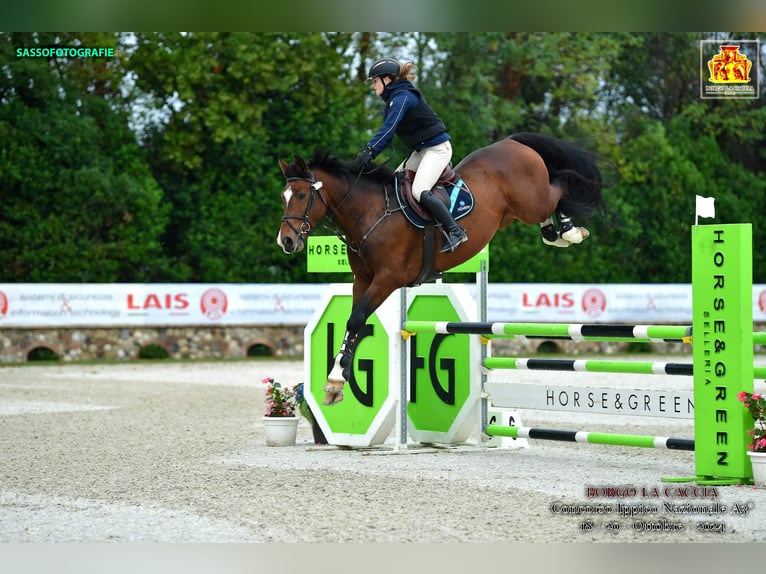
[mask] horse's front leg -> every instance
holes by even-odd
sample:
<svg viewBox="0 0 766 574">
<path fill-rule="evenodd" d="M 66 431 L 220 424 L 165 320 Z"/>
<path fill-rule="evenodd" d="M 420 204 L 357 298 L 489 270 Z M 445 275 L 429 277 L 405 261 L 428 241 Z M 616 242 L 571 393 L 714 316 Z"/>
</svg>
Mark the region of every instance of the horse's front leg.
<svg viewBox="0 0 766 574">
<path fill-rule="evenodd" d="M 343 388 L 345 381 L 349 380 L 353 361 L 353 357 L 359 332 L 374 309 L 370 309 L 366 296 L 358 303 L 353 305 L 351 314 L 346 326 L 346 331 L 343 342 L 338 353 L 335 358 L 333 366 L 329 374 L 325 388 L 325 394 L 324 405 L 339 403 L 343 398 Z"/>
<path fill-rule="evenodd" d="M 371 278 L 364 275 L 355 264 L 354 253 L 349 253 L 349 261 L 355 274 L 353 289 L 353 300 L 351 313 L 347 322 L 345 336 L 339 352 L 336 356 L 325 386 L 325 395 L 324 404 L 330 405 L 340 402 L 343 398 L 343 384 L 350 379 L 353 367 L 354 354 L 358 341 L 358 335 L 367 320 L 394 291 L 404 284 L 400 277 L 384 273 L 378 273 Z"/>
</svg>

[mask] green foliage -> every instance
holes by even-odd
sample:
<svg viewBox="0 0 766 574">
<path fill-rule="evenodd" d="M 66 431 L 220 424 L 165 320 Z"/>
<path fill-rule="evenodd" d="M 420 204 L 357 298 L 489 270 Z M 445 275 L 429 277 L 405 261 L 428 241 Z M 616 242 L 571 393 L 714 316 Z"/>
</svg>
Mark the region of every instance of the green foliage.
<svg viewBox="0 0 766 574">
<path fill-rule="evenodd" d="M 30 362 L 56 362 L 60 360 L 59 355 L 54 351 L 46 347 L 36 347 L 30 351 L 27 355 L 27 360 Z"/>
<path fill-rule="evenodd" d="M 169 353 L 165 348 L 158 344 L 152 343 L 153 344 L 144 345 L 139 348 L 139 359 L 156 360 L 169 358 Z"/>
<path fill-rule="evenodd" d="M 249 357 L 273 357 L 273 352 L 272 348 L 265 344 L 257 343 L 248 347 L 246 355 Z"/>
<path fill-rule="evenodd" d="M 0 79 L 0 203 L 3 207 L 0 223 L 0 281 L 47 282 L 51 281 L 94 282 L 127 281 L 153 278 L 152 268 L 163 258 L 157 239 L 167 220 L 167 211 L 162 204 L 162 192 L 148 170 L 141 151 L 127 125 L 125 112 L 112 108 L 105 97 L 97 95 L 87 86 L 78 85 L 79 73 L 75 67 L 39 59 L 14 59 Z M 18 43 L 17 35 L 0 35 L 0 47 L 6 55 Z M 57 38 L 65 46 L 73 39 Z"/>
<path fill-rule="evenodd" d="M 153 107 L 167 118 L 161 124 L 147 124 L 141 135 L 145 146 L 153 152 L 149 161 L 173 208 L 173 219 L 164 236 L 167 251 L 177 264 L 171 275 L 176 281 L 287 282 L 303 279 L 306 264 L 300 258 L 286 259 L 275 242 L 282 210 L 279 191 L 284 187 L 277 157 L 308 156 L 318 147 L 325 147 L 344 157 L 364 143 L 356 128 L 363 113 L 362 87 L 352 81 L 345 61 L 346 37 L 338 34 L 261 34 L 195 33 L 191 34 L 139 34 L 137 49 L 129 65 L 138 76 L 137 88 L 147 95 Z"/>
</svg>

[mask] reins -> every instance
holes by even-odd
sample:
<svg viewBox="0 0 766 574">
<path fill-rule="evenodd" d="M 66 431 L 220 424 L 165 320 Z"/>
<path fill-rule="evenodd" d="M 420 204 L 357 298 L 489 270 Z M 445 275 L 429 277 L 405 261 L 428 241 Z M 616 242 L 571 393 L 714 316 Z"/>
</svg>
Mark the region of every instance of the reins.
<svg viewBox="0 0 766 574">
<path fill-rule="evenodd" d="M 339 212 L 340 208 L 349 197 L 356 186 L 363 173 L 363 167 L 357 174 L 355 178 L 339 202 L 333 208 L 321 192 L 324 182 L 317 182 L 313 172 L 310 172 L 310 177 L 290 177 L 285 180 L 289 183 L 295 181 L 304 181 L 310 184 L 311 193 L 303 216 L 293 215 L 286 215 L 282 217 L 282 221 L 288 224 L 301 239 L 314 231 L 310 221 L 310 213 L 318 194 L 327 211 L 323 219 L 329 218 L 335 223 L 334 216 Z M 360 255 L 362 246 L 375 229 L 388 217 L 394 213 L 403 209 L 402 207 L 391 210 L 388 190 L 388 186 L 384 184 L 383 189 L 386 207 L 383 213 L 361 237 L 358 245 L 354 246 L 341 232 L 337 226 L 333 229 L 328 226 L 323 227 L 333 231 L 340 240 L 353 252 Z M 296 227 L 291 220 L 301 220 L 300 226 Z"/>
</svg>

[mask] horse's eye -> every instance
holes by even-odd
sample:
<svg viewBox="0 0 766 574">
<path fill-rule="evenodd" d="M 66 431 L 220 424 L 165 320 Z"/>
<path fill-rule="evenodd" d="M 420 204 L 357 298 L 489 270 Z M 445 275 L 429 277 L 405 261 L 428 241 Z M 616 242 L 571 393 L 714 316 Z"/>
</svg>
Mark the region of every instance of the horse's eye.
<svg viewBox="0 0 766 574">
<path fill-rule="evenodd" d="M 297 198 L 300 200 L 302 200 L 306 198 L 306 193 L 304 192 L 300 192 L 297 194 Z"/>
</svg>

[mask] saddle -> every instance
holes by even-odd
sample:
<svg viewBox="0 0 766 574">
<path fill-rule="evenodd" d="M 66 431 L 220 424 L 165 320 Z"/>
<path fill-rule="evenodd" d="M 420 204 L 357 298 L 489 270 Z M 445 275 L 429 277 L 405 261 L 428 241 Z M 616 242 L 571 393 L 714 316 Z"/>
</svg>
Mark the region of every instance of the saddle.
<svg viewBox="0 0 766 574">
<path fill-rule="evenodd" d="M 456 220 L 470 213 L 474 205 L 474 198 L 469 188 L 449 164 L 441 174 L 431 191 L 450 209 L 453 216 Z M 423 228 L 434 223 L 435 219 L 425 210 L 421 206 L 414 196 L 412 188 L 415 172 L 410 169 L 396 173 L 395 183 L 396 197 L 407 219 L 416 227 Z"/>
<path fill-rule="evenodd" d="M 423 237 L 423 261 L 418 277 L 407 286 L 412 287 L 420 285 L 425 282 L 442 278 L 442 273 L 434 270 L 433 265 L 435 255 L 435 220 L 428 212 L 423 209 L 413 195 L 412 190 L 412 184 L 414 177 L 414 172 L 409 169 L 404 172 L 397 172 L 394 183 L 395 195 L 404 215 L 413 226 L 424 230 Z M 469 188 L 449 164 L 440 176 L 432 191 L 450 210 L 455 220 L 465 216 L 474 208 L 474 198 Z"/>
</svg>

